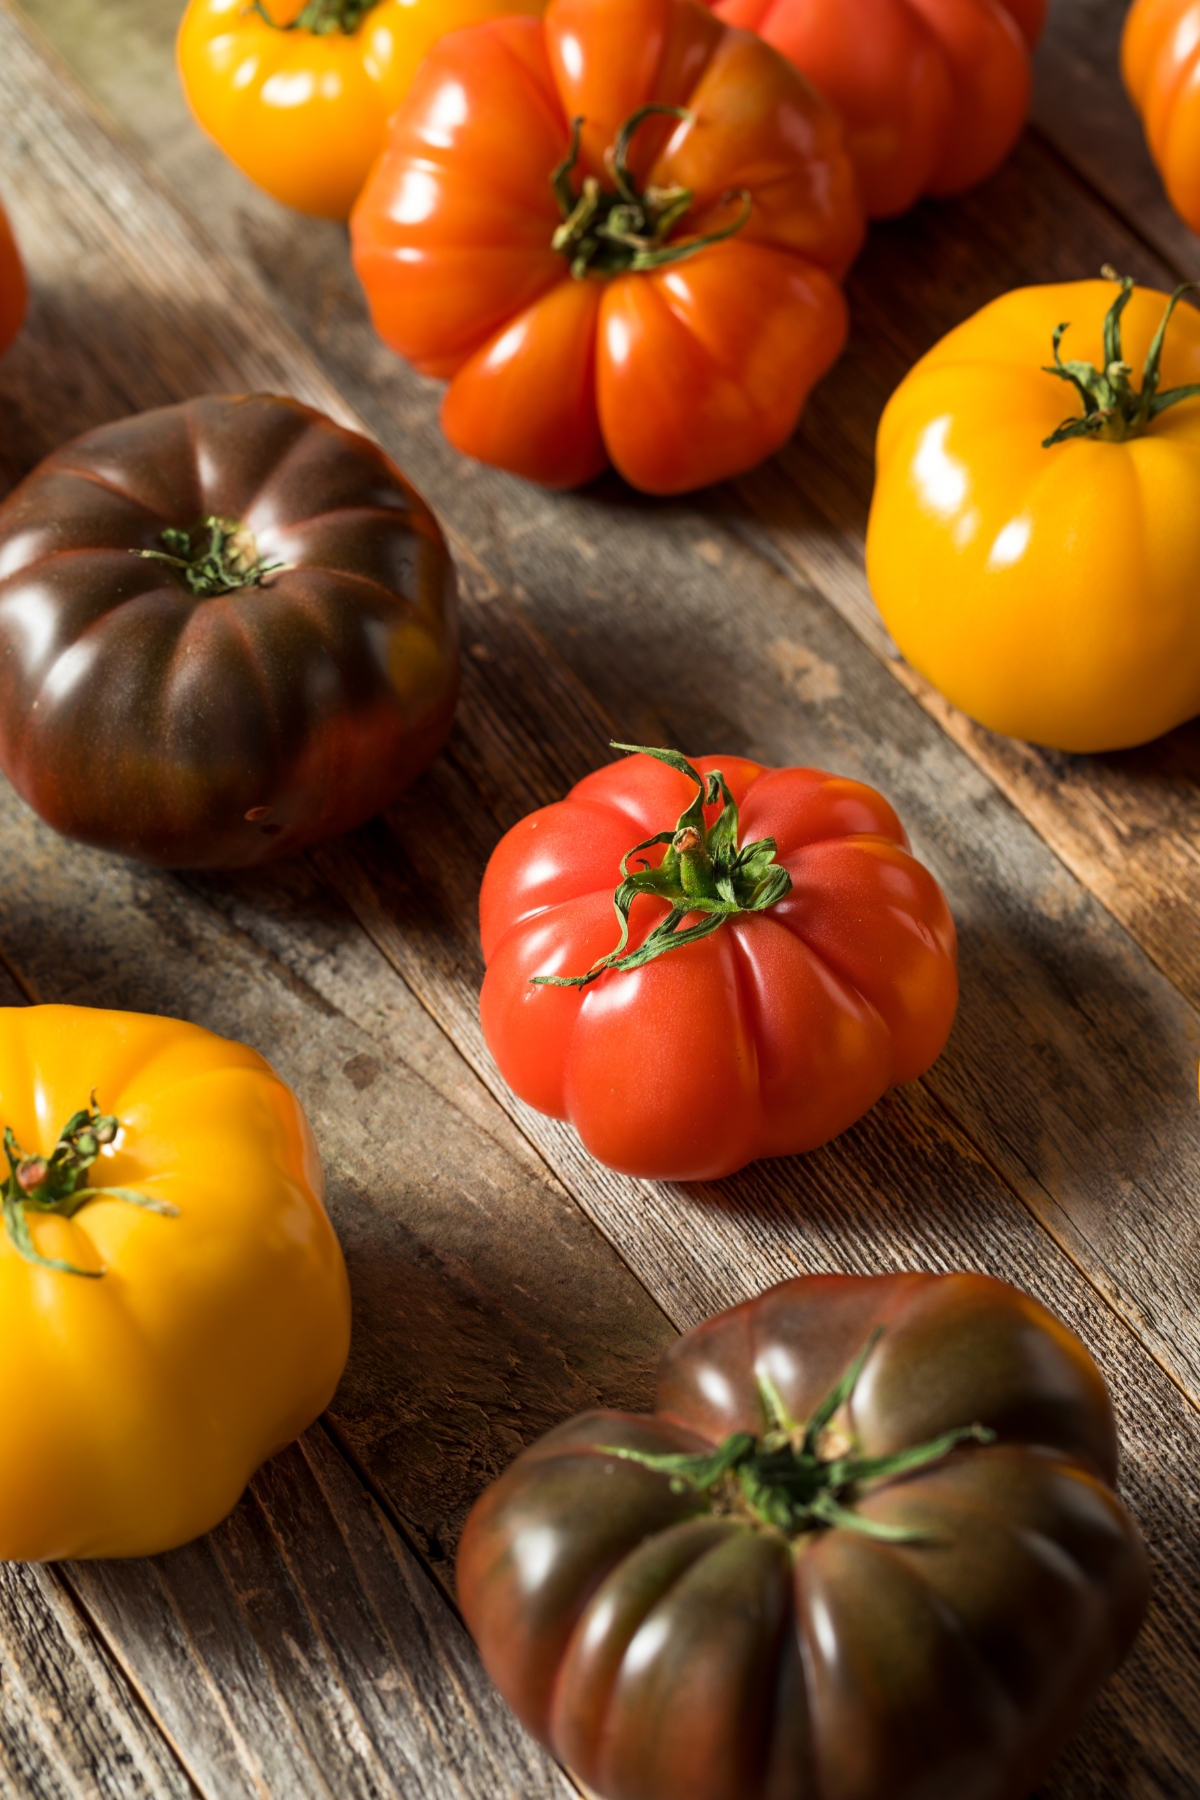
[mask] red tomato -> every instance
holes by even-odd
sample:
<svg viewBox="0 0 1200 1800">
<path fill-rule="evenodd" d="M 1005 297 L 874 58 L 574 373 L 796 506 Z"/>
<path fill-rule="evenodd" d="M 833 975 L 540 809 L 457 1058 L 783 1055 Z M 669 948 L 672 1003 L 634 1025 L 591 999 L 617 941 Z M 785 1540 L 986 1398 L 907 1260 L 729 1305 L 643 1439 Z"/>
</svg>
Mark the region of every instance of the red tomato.
<svg viewBox="0 0 1200 1800">
<path fill-rule="evenodd" d="M 22 323 L 27 303 L 27 287 L 21 260 L 5 213 L 0 206 L 0 353 L 4 350 L 15 337 Z"/>
<path fill-rule="evenodd" d="M 847 146 L 857 170 L 869 217 L 888 217 L 909 209 L 923 193 L 949 195 L 965 191 L 992 173 L 1012 148 L 1028 111 L 1031 83 L 1029 57 L 1042 27 L 1046 0 L 719 0 L 714 9 L 727 22 L 752 28 L 793 61 L 843 116 Z"/>
<path fill-rule="evenodd" d="M 442 414 L 447 437 L 464 452 L 550 486 L 572 486 L 598 474 L 610 460 L 632 484 L 651 492 L 678 493 L 751 466 L 789 437 L 809 389 L 842 349 L 847 317 L 838 282 L 862 240 L 861 212 L 838 121 L 790 65 L 749 33 L 726 28 L 694 0 L 553 0 L 543 21 L 512 17 L 453 33 L 431 51 L 392 123 L 390 140 L 352 215 L 353 254 L 381 336 L 424 373 L 452 378 Z M 676 121 L 643 114 L 646 106 L 680 111 Z M 572 120 L 583 121 L 572 161 Z M 629 166 L 618 154 L 625 127 Z"/>
<path fill-rule="evenodd" d="M 937 1058 L 949 1031 L 957 1001 L 956 932 L 935 879 L 911 856 L 903 828 L 886 799 L 863 784 L 808 768 L 770 769 L 741 757 L 704 757 L 693 765 L 701 778 L 720 768 L 736 810 L 722 824 L 719 805 L 702 809 L 710 862 L 723 831 L 750 871 L 781 891 L 765 908 L 678 914 L 691 939 L 632 969 L 610 966 L 581 986 L 539 985 L 537 978 L 581 977 L 617 945 L 613 892 L 637 838 L 658 840 L 629 861 L 636 885 L 672 885 L 667 872 L 677 864 L 698 906 L 700 891 L 685 869 L 688 802 L 698 802 L 691 779 L 649 754 L 637 754 L 585 777 L 563 801 L 533 813 L 504 836 L 490 860 L 479 901 L 486 972 L 480 1001 L 484 1036 L 505 1078 L 521 1100 L 574 1124 L 588 1149 L 604 1163 L 636 1175 L 681 1180 L 716 1179 L 757 1158 L 813 1149 L 851 1125 L 894 1083 L 914 1079 Z M 670 898 L 637 891 L 629 908 L 629 951 L 634 954 L 670 912 Z M 763 838 L 771 842 L 747 865 L 747 847 Z"/>
</svg>

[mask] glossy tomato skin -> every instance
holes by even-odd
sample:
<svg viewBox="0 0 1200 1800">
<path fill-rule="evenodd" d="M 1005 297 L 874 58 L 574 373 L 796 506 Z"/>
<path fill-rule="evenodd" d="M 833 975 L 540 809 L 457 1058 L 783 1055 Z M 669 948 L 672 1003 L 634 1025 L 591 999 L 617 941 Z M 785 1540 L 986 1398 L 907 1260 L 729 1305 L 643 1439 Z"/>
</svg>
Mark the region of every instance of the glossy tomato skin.
<svg viewBox="0 0 1200 1800">
<path fill-rule="evenodd" d="M 478 1502 L 463 1531 L 456 1572 L 459 1601 L 493 1679 L 524 1724 L 604 1800 L 907 1800 L 943 1794 L 958 1800 L 1023 1800 L 1072 1730 L 1092 1690 L 1125 1655 L 1145 1607 L 1149 1567 L 1136 1526 L 1115 1495 L 1116 1433 L 1104 1382 L 1081 1343 L 1026 1294 L 980 1275 L 815 1276 L 787 1282 L 685 1334 L 664 1358 L 654 1416 L 593 1412 L 572 1420 L 527 1449 Z M 789 1539 L 736 1513 L 715 1511 L 700 1492 L 611 1451 L 706 1453 L 733 1432 L 766 1430 L 757 1376 L 770 1375 L 792 1419 L 806 1420 L 880 1325 L 884 1327 L 847 1408 L 846 1431 L 863 1455 L 889 1454 L 974 1421 L 997 1432 L 995 1444 L 958 1450 L 917 1473 L 876 1483 L 854 1502 L 860 1515 L 927 1535 L 920 1541 L 885 1544 L 841 1528 Z"/>
<path fill-rule="evenodd" d="M 1073 389 L 1043 370 L 1055 325 L 1069 320 L 1062 356 L 1103 363 L 1102 324 L 1115 292 L 1112 283 L 1092 281 L 1017 290 L 990 304 L 949 334 L 910 371 L 887 405 L 878 432 L 876 483 L 867 536 L 867 569 L 873 592 L 894 639 L 910 662 L 956 705 L 991 729 L 1067 751 L 1100 752 L 1145 742 L 1200 712 L 1200 636 L 1194 598 L 1200 575 L 1200 513 L 1192 502 L 1200 476 L 1200 404 L 1185 401 L 1162 414 L 1143 435 L 1119 443 L 1073 439 L 1045 449 L 1041 443 L 1075 407 Z M 1163 353 L 1160 391 L 1200 381 L 1200 315 L 1183 305 L 1173 314 Z M 1136 288 L 1122 320 L 1125 359 L 1139 372 L 1168 296 Z"/>
<path fill-rule="evenodd" d="M 4 351 L 16 336 L 24 319 L 28 296 L 24 270 L 7 216 L 0 206 L 0 354 Z"/>
<path fill-rule="evenodd" d="M 346 220 L 384 141 L 388 119 L 405 93 L 425 52 L 444 32 L 500 14 L 539 12 L 544 0 L 377 0 L 352 31 L 317 32 L 294 26 L 306 0 L 263 0 L 272 23 L 245 0 L 189 0 L 177 38 L 177 61 L 184 93 L 198 122 L 243 173 L 273 197 L 305 213 Z"/>
<path fill-rule="evenodd" d="M 30 1265 L 0 1228 L 0 1350 L 8 1368 L 23 1370 L 0 1413 L 0 1558 L 24 1560 L 153 1555 L 211 1530 L 233 1507 L 257 1467 L 306 1428 L 330 1401 L 348 1355 L 350 1304 L 345 1266 L 325 1208 L 320 1156 L 298 1099 L 255 1051 L 182 1021 L 72 1005 L 0 1009 L 0 1126 L 11 1127 L 24 1153 L 50 1155 L 63 1126 L 95 1089 L 99 1106 L 120 1119 L 120 1134 L 89 1170 L 89 1186 L 123 1186 L 178 1211 L 168 1217 L 113 1198 L 90 1201 L 70 1219 L 26 1214 L 37 1254 L 104 1274 L 92 1277 Z"/>
<path fill-rule="evenodd" d="M 650 492 L 682 492 L 749 467 L 787 439 L 811 386 L 837 357 L 846 333 L 846 310 L 838 283 L 862 241 L 861 211 L 838 119 L 786 62 L 749 33 L 726 28 L 693 0 L 553 0 L 543 20 L 505 19 L 453 34 L 431 51 L 392 124 L 388 144 L 351 218 L 354 257 L 380 336 L 424 373 L 451 379 L 442 414 L 446 434 L 460 450 L 549 486 L 576 486 L 612 463 L 627 480 Z M 658 269 L 577 278 L 550 242 L 563 218 L 549 177 L 568 152 L 571 119 L 584 119 L 576 188 L 588 174 L 612 187 L 603 156 L 625 120 L 647 102 L 688 106 L 692 119 L 643 126 L 634 141 L 631 165 L 640 183 L 689 190 L 695 199 L 671 242 L 702 235 L 735 217 L 731 191 L 750 194 L 749 220 L 734 237 Z"/>
<path fill-rule="evenodd" d="M 630 1174 L 681 1180 L 714 1180 L 757 1158 L 810 1150 L 849 1127 L 893 1084 L 920 1075 L 943 1049 L 957 1002 L 956 938 L 947 905 L 933 877 L 911 856 L 903 829 L 884 797 L 862 784 L 809 769 L 769 770 L 742 757 L 695 758 L 701 774 L 720 767 L 741 810 L 741 843 L 772 836 L 794 886 L 768 913 L 741 915 L 701 942 L 674 950 L 635 971 L 608 971 L 585 990 L 532 985 L 533 975 L 579 975 L 617 943 L 612 901 L 622 855 L 654 832 L 672 827 L 695 791 L 686 777 L 647 756 L 634 756 L 603 768 L 576 785 L 564 801 L 529 815 L 500 841 L 486 871 L 480 898 L 481 938 L 487 969 L 480 1002 L 484 1036 L 506 1080 L 522 1100 L 573 1123 L 592 1155 Z M 631 908 L 631 944 L 638 944 L 666 910 L 666 902 L 642 895 Z"/>
<path fill-rule="evenodd" d="M 1121 66 L 1125 86 L 1143 122 L 1148 145 L 1173 206 L 1193 231 L 1200 231 L 1200 4 L 1195 0 L 1135 0 L 1126 17 L 1121 46 Z"/>
<path fill-rule="evenodd" d="M 949 195 L 965 191 L 991 174 L 1013 147 L 1028 112 L 1031 83 L 1030 56 L 1042 28 L 1045 0 L 720 0 L 714 9 L 723 20 L 755 30 L 794 62 L 841 115 L 869 217 L 889 217 L 907 210 L 922 194 Z"/>
<path fill-rule="evenodd" d="M 241 866 L 262 862 L 353 827 L 393 801 L 437 753 L 449 728 L 459 681 L 454 573 L 441 533 L 425 504 L 377 447 L 294 400 L 204 397 L 100 427 L 51 454 L 0 507 L 0 764 L 18 791 L 57 831 L 95 845 L 166 866 Z M 240 521 L 251 529 L 264 562 L 284 564 L 257 585 L 201 599 L 169 563 L 137 553 L 162 551 L 164 528 L 191 529 L 211 514 Z"/>
</svg>

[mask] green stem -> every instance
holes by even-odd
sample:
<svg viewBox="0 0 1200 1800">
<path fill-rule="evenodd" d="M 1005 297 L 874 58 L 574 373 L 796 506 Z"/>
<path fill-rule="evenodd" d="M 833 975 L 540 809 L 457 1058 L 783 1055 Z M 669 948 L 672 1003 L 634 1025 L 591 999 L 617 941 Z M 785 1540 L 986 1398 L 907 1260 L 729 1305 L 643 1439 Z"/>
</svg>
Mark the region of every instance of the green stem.
<svg viewBox="0 0 1200 1800">
<path fill-rule="evenodd" d="M 191 530 L 169 527 L 159 535 L 166 550 L 141 550 L 133 553 L 147 559 L 160 560 L 181 571 L 185 582 L 192 594 L 200 598 L 211 598 L 244 588 L 262 585 L 266 576 L 287 567 L 284 562 L 264 563 L 259 559 L 255 537 L 245 526 L 236 521 L 210 516 Z"/>
<path fill-rule="evenodd" d="M 115 1198 L 168 1217 L 178 1216 L 178 1208 L 125 1188 L 86 1186 L 84 1177 L 104 1146 L 113 1143 L 120 1128 L 117 1116 L 100 1114 L 94 1090 L 88 1107 L 77 1112 L 68 1120 L 50 1157 L 23 1154 L 11 1126 L 4 1129 L 3 1146 L 9 1165 L 9 1176 L 0 1189 L 0 1208 L 11 1244 L 24 1259 L 38 1266 L 88 1278 L 100 1278 L 106 1271 L 82 1269 L 63 1260 L 44 1257 L 35 1249 L 27 1220 L 30 1213 L 51 1214 L 70 1220 L 88 1202 L 97 1198 Z"/>
<path fill-rule="evenodd" d="M 629 972 L 670 951 L 713 934 L 730 917 L 767 910 L 791 891 L 791 876 L 775 859 L 777 844 L 769 837 L 738 848 L 738 807 L 719 770 L 704 779 L 682 755 L 672 750 L 613 743 L 615 749 L 651 756 L 688 776 L 697 786 L 697 794 L 671 830 L 661 832 L 631 848 L 620 861 L 621 881 L 614 894 L 614 907 L 621 932 L 616 947 L 580 976 L 532 976 L 532 984 L 585 987 L 610 968 Z M 628 949 L 630 907 L 639 894 L 651 894 L 670 903 L 670 911 L 635 950 Z M 643 858 L 638 873 L 629 872 L 629 858 L 661 843 L 669 846 L 660 864 L 653 868 Z M 705 825 L 704 808 L 721 801 L 722 809 L 711 828 Z M 682 922 L 697 911 L 704 916 L 696 923 L 685 927 Z"/>
<path fill-rule="evenodd" d="M 579 157 L 582 116 L 573 121 L 569 152 L 550 178 L 564 218 L 552 237 L 552 247 L 569 259 L 573 277 L 645 272 L 692 256 L 740 231 L 749 219 L 752 203 L 748 190 L 731 191 L 722 196 L 722 205 L 739 198 L 743 204 L 739 216 L 726 226 L 682 243 L 668 243 L 669 234 L 689 210 L 694 196 L 690 189 L 649 187 L 640 192 L 627 161 L 633 137 L 647 118 L 657 115 L 691 120 L 693 115 L 685 108 L 652 102 L 637 109 L 621 127 L 606 159 L 614 177 L 614 190 L 605 190 L 595 176 L 586 176 L 577 195 L 570 181 Z"/>
<path fill-rule="evenodd" d="M 977 1422 L 942 1434 L 932 1441 L 881 1457 L 865 1458 L 855 1455 L 821 1456 L 820 1439 L 836 1414 L 849 1403 L 864 1365 L 883 1332 L 880 1327 L 804 1425 L 789 1419 L 774 1384 L 767 1375 L 757 1378 L 768 1429 L 760 1438 L 748 1432 L 734 1432 L 712 1452 L 696 1455 L 677 1453 L 656 1454 L 603 1445 L 604 1452 L 668 1475 L 679 1492 L 691 1487 L 700 1495 L 738 1499 L 758 1524 L 794 1536 L 835 1526 L 887 1542 L 917 1542 L 929 1534 L 867 1518 L 852 1509 L 859 1486 L 866 1482 L 895 1477 L 940 1460 L 964 1442 L 993 1443 L 997 1434 Z"/>
<path fill-rule="evenodd" d="M 271 29 L 282 31 L 307 31 L 315 35 L 331 35 L 337 32 L 350 36 L 358 27 L 364 16 L 378 4 L 380 0 L 309 0 L 295 19 L 285 25 L 278 25 L 268 11 L 264 0 L 250 0 L 244 11 L 259 15 Z"/>
<path fill-rule="evenodd" d="M 1132 385 L 1132 369 L 1122 356 L 1122 316 L 1135 290 L 1133 277 L 1120 277 L 1106 264 L 1102 275 L 1119 283 L 1119 292 L 1105 318 L 1103 330 L 1104 370 L 1082 361 L 1062 361 L 1059 347 L 1070 323 L 1059 324 L 1052 334 L 1054 364 L 1043 371 L 1074 384 L 1084 407 L 1083 414 L 1066 419 L 1042 444 L 1047 448 L 1077 436 L 1118 443 L 1143 434 L 1151 422 L 1164 411 L 1184 400 L 1200 397 L 1200 383 L 1182 386 L 1158 394 L 1161 357 L 1168 324 L 1184 293 L 1200 291 L 1200 282 L 1184 282 L 1173 292 L 1147 352 L 1140 391 Z"/>
</svg>

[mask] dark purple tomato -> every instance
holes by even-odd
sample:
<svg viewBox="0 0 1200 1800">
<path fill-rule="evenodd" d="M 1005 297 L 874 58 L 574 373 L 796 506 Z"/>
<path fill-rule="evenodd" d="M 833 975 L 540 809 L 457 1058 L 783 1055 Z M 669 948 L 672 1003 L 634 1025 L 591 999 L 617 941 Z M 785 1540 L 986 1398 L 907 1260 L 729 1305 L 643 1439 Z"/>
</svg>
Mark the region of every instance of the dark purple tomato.
<svg viewBox="0 0 1200 1800">
<path fill-rule="evenodd" d="M 458 1599 L 493 1679 L 528 1729 L 605 1800 L 1018 1800 L 1028 1794 L 1076 1723 L 1089 1696 L 1128 1650 L 1146 1604 L 1149 1566 L 1137 1528 L 1115 1493 L 1117 1438 L 1105 1383 L 1082 1344 L 1029 1296 L 979 1274 L 809 1277 L 784 1283 L 690 1331 L 665 1356 L 654 1416 L 593 1411 L 566 1423 L 523 1453 L 475 1505 L 458 1554 Z"/>
<path fill-rule="evenodd" d="M 432 513 L 378 446 L 292 399 L 257 396 L 200 398 L 101 426 L 52 453 L 0 505 L 0 765 L 21 796 L 59 832 L 103 848 L 165 866 L 240 866 L 258 863 L 354 827 L 396 799 L 437 753 L 448 732 L 459 685 L 456 592 L 451 559 Z"/>
</svg>

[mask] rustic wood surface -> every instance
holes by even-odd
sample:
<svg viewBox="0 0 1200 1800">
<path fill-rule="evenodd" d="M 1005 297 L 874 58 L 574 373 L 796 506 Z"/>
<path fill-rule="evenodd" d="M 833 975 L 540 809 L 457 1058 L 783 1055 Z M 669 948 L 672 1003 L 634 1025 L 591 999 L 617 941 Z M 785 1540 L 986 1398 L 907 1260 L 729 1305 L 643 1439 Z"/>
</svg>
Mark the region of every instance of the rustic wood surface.
<svg viewBox="0 0 1200 1800">
<path fill-rule="evenodd" d="M 914 357 L 967 312 L 1009 285 L 1092 273 L 1106 259 L 1163 286 L 1197 270 L 1199 245 L 1168 210 L 1115 77 L 1121 0 L 1053 0 L 1032 127 L 1006 169 L 976 194 L 875 230 L 850 283 L 853 341 L 785 452 L 748 478 L 683 502 L 648 503 L 609 478 L 581 495 L 552 497 L 455 457 L 437 433 L 438 390 L 389 357 L 370 332 L 339 227 L 297 218 L 253 190 L 190 124 L 171 67 L 178 0 L 23 0 L 0 0 L 0 181 L 34 280 L 30 324 L 0 367 L 0 490 L 66 435 L 118 414 L 203 391 L 273 387 L 365 425 L 424 489 L 447 527 L 461 568 L 467 648 L 463 702 L 448 751 L 392 814 L 295 862 L 246 876 L 167 876 L 61 843 L 0 786 L 0 1003 L 56 998 L 176 1013 L 257 1045 L 299 1092 L 319 1137 L 355 1295 L 355 1332 L 349 1371 L 325 1420 L 259 1474 L 234 1516 L 202 1542 L 147 1562 L 0 1569 L 0 1792 L 27 1795 L 567 1796 L 568 1782 L 513 1723 L 488 1686 L 454 1611 L 450 1555 L 470 1501 L 520 1445 L 583 1405 L 644 1403 L 657 1354 L 672 1332 L 784 1275 L 810 1269 L 983 1268 L 1034 1291 L 1085 1337 L 1112 1384 L 1122 1428 L 1125 1491 L 1149 1538 L 1158 1578 L 1148 1626 L 1041 1791 L 1045 1798 L 1200 1796 L 1200 1229 L 1193 1200 L 1200 1166 L 1197 727 L 1120 757 L 1057 757 L 986 734 L 946 706 L 897 658 L 866 592 L 860 552 L 881 403 Z M 609 736 L 832 766 L 884 788 L 949 894 L 962 940 L 963 1004 L 947 1053 L 924 1080 L 892 1095 L 832 1147 L 706 1188 L 626 1181 L 590 1162 L 568 1130 L 519 1106 L 501 1083 L 478 1035 L 474 903 L 482 866 L 500 831 L 603 760 Z"/>
</svg>

